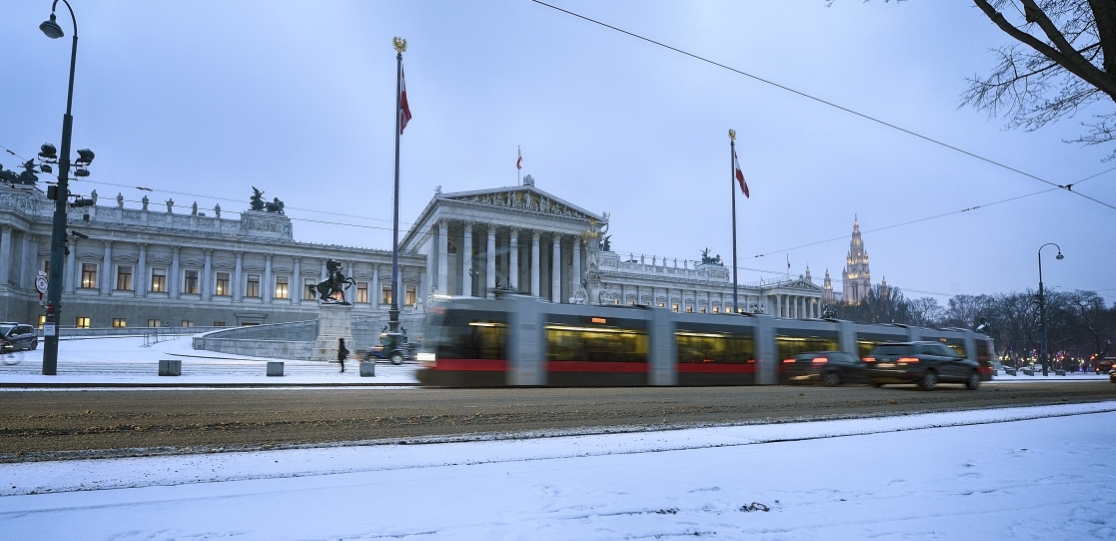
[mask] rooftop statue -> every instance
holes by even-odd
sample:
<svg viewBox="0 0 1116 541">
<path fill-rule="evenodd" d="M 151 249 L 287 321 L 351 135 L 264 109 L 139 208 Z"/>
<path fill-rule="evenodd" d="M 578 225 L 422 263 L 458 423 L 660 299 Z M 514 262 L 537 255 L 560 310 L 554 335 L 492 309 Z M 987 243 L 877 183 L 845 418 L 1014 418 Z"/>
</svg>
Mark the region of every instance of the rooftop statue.
<svg viewBox="0 0 1116 541">
<path fill-rule="evenodd" d="M 266 203 L 266 212 L 274 212 L 280 214 L 284 214 L 284 203 L 277 198 L 273 198 L 273 201 Z"/>
<path fill-rule="evenodd" d="M 721 265 L 723 266 L 723 263 L 719 254 L 714 257 L 709 256 L 710 249 L 707 248 L 702 251 L 702 257 L 701 264 L 706 265 L 706 264 Z"/>
<path fill-rule="evenodd" d="M 257 211 L 261 211 L 265 210 L 265 206 L 266 204 L 263 200 L 263 192 L 252 186 L 253 194 L 250 199 L 250 210 Z"/>
</svg>

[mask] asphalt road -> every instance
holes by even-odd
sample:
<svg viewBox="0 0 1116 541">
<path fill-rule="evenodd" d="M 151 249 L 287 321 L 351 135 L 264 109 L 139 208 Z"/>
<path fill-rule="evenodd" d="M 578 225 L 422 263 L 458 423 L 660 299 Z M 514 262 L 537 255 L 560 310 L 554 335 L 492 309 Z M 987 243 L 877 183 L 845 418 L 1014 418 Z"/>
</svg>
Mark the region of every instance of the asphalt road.
<svg viewBox="0 0 1116 541">
<path fill-rule="evenodd" d="M 495 436 L 506 437 L 537 431 L 601 432 L 606 430 L 675 427 L 717 423 L 766 423 L 1108 400 L 1116 400 L 1116 386 L 1103 380 L 1030 383 L 987 383 L 976 392 L 945 384 L 927 393 L 910 386 L 890 386 L 879 389 L 863 386 L 822 387 L 790 386 L 685 388 L 439 389 L 226 389 L 0 392 L 0 462 L 275 448 L 297 445 L 376 440 L 396 443 Z"/>
</svg>

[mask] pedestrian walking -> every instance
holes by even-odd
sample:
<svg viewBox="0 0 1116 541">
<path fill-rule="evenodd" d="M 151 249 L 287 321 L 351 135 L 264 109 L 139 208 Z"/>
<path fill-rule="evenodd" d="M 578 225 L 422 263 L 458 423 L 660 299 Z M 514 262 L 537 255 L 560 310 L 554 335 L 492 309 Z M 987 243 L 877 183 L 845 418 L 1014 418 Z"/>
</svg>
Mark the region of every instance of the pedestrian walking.
<svg viewBox="0 0 1116 541">
<path fill-rule="evenodd" d="M 345 359 L 349 356 L 350 352 L 346 347 L 344 338 L 339 338 L 338 360 L 341 366 L 340 372 L 344 374 L 345 368 Z"/>
</svg>

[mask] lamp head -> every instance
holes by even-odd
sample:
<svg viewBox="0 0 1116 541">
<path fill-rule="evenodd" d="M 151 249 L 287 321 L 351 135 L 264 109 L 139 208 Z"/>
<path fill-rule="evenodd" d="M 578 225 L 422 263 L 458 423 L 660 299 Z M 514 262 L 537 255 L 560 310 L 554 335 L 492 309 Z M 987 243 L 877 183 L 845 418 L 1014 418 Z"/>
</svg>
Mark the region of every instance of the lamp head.
<svg viewBox="0 0 1116 541">
<path fill-rule="evenodd" d="M 1059 252 L 1056 256 L 1056 260 L 1060 260 L 1064 259 L 1064 258 L 1063 254 L 1059 251 Z"/>
<path fill-rule="evenodd" d="M 40 24 L 40 30 L 48 37 L 52 39 L 62 38 L 64 35 L 62 28 L 57 23 L 55 14 L 52 13 L 49 20 Z"/>
</svg>

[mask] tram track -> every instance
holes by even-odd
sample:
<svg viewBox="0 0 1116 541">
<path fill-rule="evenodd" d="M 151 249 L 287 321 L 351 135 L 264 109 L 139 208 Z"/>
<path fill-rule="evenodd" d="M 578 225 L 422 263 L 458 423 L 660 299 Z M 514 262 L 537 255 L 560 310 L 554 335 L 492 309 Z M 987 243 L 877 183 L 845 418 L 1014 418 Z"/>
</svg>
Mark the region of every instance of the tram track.
<svg viewBox="0 0 1116 541">
<path fill-rule="evenodd" d="M 992 381 L 975 392 L 947 385 L 930 392 L 917 391 L 913 386 L 889 386 L 878 390 L 867 386 L 818 387 L 792 386 L 681 388 L 405 389 L 212 389 L 0 392 L 0 462 L 245 450 L 345 444 L 412 443 L 666 429 L 732 424 L 761 424 L 1116 400 L 1116 385 L 1103 381 L 1000 383 Z"/>
</svg>

